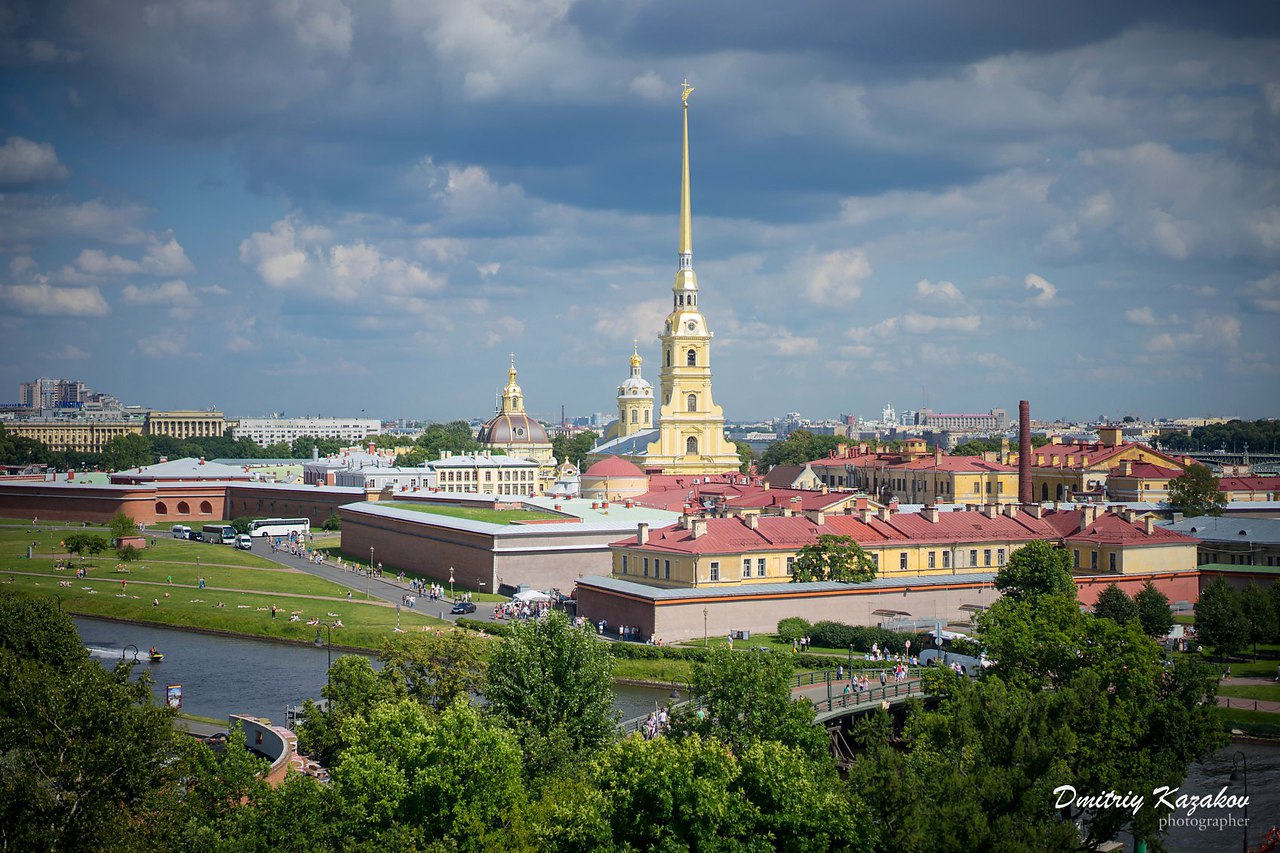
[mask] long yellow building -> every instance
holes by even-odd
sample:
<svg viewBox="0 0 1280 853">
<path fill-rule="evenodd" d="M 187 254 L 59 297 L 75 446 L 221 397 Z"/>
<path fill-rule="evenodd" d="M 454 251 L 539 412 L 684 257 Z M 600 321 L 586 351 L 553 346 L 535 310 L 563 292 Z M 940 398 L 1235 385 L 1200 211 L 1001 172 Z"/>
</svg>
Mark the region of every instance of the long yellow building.
<svg viewBox="0 0 1280 853">
<path fill-rule="evenodd" d="M 1128 574 L 1195 569 L 1197 539 L 1156 526 L 1132 513 L 1099 511 L 1096 507 L 1058 511 L 1032 507 L 1029 512 L 1012 505 L 999 509 L 991 505 L 982 511 L 940 511 L 933 508 L 920 513 L 894 513 L 886 508 L 877 513 L 866 510 L 836 516 L 823 513 L 771 516 L 748 514 L 725 518 L 684 517 L 679 524 L 654 530 L 640 524 L 636 536 L 612 544 L 612 576 L 669 588 L 713 587 L 790 582 L 797 553 L 823 535 L 848 536 L 856 540 L 878 566 L 878 577 L 892 580 L 923 576 L 997 572 L 1016 550 L 1034 539 L 1054 541 L 1069 549 L 1078 572 Z"/>
</svg>

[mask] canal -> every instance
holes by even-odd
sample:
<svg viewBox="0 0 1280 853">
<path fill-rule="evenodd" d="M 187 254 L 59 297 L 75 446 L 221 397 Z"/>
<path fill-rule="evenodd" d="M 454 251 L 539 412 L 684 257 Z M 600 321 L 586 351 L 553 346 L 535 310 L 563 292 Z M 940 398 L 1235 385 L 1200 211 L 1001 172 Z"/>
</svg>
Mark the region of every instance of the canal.
<svg viewBox="0 0 1280 853">
<path fill-rule="evenodd" d="M 134 670 L 151 675 L 153 692 L 158 702 L 163 702 L 167 685 L 181 684 L 183 712 L 224 720 L 229 713 L 247 714 L 283 721 L 286 707 L 298 704 L 305 698 L 320 698 L 320 691 L 326 680 L 328 649 L 189 632 L 171 628 L 115 622 L 75 616 L 76 627 L 91 655 L 108 667 L 120 659 L 127 645 L 138 647 L 142 661 Z M 656 688 L 617 686 L 615 706 L 626 720 L 653 710 L 656 703 L 668 702 L 668 691 Z M 164 653 L 164 660 L 156 665 L 146 662 L 146 651 L 153 645 Z"/>
</svg>

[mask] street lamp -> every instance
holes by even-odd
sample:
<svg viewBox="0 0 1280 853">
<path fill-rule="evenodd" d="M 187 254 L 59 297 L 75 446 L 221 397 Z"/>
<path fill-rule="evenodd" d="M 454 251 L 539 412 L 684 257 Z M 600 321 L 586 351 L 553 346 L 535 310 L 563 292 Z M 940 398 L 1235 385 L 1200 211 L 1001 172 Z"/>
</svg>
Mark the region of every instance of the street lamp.
<svg viewBox="0 0 1280 853">
<path fill-rule="evenodd" d="M 708 617 L 708 608 L 704 607 L 703 611 L 704 619 L 704 648 L 708 646 L 709 643 L 707 621 Z"/>
<path fill-rule="evenodd" d="M 321 623 L 317 628 L 317 632 L 314 641 L 314 645 L 318 648 L 324 645 L 327 647 L 328 655 L 328 659 L 326 671 L 327 693 L 331 692 L 331 676 L 330 671 L 332 660 L 331 625 L 327 623 Z M 321 632 L 322 627 L 326 630 L 327 641 L 322 641 Z"/>
<path fill-rule="evenodd" d="M 374 546 L 370 545 L 370 554 L 369 569 L 366 575 L 366 599 L 370 599 L 370 592 L 371 576 L 374 569 Z"/>
<path fill-rule="evenodd" d="M 1244 786 L 1243 806 L 1244 810 L 1243 831 L 1243 839 L 1242 848 L 1245 853 L 1249 852 L 1248 839 L 1248 780 L 1247 757 L 1242 751 L 1237 751 L 1240 760 L 1238 764 L 1233 757 L 1233 768 L 1229 778 L 1232 782 L 1243 780 Z"/>
<path fill-rule="evenodd" d="M 451 565 L 450 570 L 449 578 L 450 588 L 450 600 L 453 601 L 454 599 L 454 584 L 455 580 L 454 575 L 454 569 Z"/>
</svg>

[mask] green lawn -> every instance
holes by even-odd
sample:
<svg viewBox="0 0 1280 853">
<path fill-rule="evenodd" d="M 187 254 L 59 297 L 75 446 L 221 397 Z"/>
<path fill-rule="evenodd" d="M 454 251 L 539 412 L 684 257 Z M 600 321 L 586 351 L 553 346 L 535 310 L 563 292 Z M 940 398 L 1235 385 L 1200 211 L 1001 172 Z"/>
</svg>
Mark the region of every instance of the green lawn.
<svg viewBox="0 0 1280 853">
<path fill-rule="evenodd" d="M 1276 702 L 1280 702 L 1280 684 L 1274 685 L 1221 685 L 1218 690 L 1218 695 L 1251 700 L 1260 700 Z"/>
<path fill-rule="evenodd" d="M 1226 729 L 1237 728 L 1249 734 L 1261 737 L 1280 737 L 1280 714 L 1276 714 L 1239 709 L 1229 709 L 1218 707 L 1219 718 Z"/>
<path fill-rule="evenodd" d="M 564 517 L 555 514 L 531 510 L 491 510 L 491 509 L 410 502 L 393 501 L 379 503 L 378 505 L 427 513 L 503 525 L 531 521 L 559 519 Z"/>
<path fill-rule="evenodd" d="M 304 622 L 313 617 L 329 622 L 341 619 L 345 627 L 334 630 L 334 643 L 377 649 L 383 637 L 392 635 L 396 619 L 395 607 L 362 602 L 363 592 L 353 591 L 354 600 L 346 600 L 349 588 L 226 546 L 157 538 L 157 547 L 144 549 L 143 559 L 124 565 L 111 550 L 88 561 L 89 578 L 77 580 L 73 568 L 55 570 L 54 547 L 66 530 L 28 532 L 29 528 L 0 528 L 0 579 L 14 588 L 38 595 L 60 598 L 64 609 L 79 614 L 133 619 L 161 624 L 237 632 L 252 635 L 310 641 L 317 630 Z M 407 630 L 445 623 L 417 611 L 403 610 L 400 625 Z M 40 556 L 27 560 L 26 549 L 34 539 Z M 298 610 L 301 622 L 290 623 L 289 615 Z M 272 603 L 279 608 L 276 619 L 269 616 Z M 206 589 L 198 590 L 198 578 L 204 576 Z"/>
<path fill-rule="evenodd" d="M 668 684 L 678 681 L 688 681 L 692 673 L 692 661 L 669 659 L 620 659 L 615 662 L 614 673 L 615 678 L 647 681 Z"/>
</svg>

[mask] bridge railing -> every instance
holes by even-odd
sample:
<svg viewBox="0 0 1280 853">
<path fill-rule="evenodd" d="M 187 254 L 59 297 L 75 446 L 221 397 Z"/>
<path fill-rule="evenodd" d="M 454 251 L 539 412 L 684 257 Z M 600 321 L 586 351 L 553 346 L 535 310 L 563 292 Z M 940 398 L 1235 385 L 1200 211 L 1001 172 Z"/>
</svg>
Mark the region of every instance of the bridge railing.
<svg viewBox="0 0 1280 853">
<path fill-rule="evenodd" d="M 842 709 L 869 707 L 888 701 L 902 700 L 914 696 L 923 695 L 923 684 L 918 678 L 906 681 L 887 684 L 882 687 L 871 687 L 865 690 L 854 691 L 833 695 L 827 698 L 811 699 L 819 714 Z"/>
</svg>

